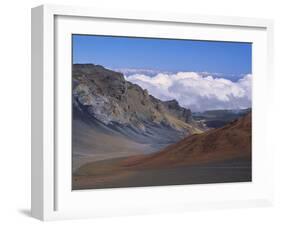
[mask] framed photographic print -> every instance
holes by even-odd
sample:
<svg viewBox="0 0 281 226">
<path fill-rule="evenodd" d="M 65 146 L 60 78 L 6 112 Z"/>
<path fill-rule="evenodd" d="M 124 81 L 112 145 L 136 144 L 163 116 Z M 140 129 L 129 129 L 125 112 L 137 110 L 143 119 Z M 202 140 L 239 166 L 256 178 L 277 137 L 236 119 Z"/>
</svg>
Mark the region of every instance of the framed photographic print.
<svg viewBox="0 0 281 226">
<path fill-rule="evenodd" d="M 32 9 L 32 216 L 44 220 L 135 214 L 169 211 L 268 205 L 272 204 L 272 153 L 266 140 L 266 122 L 268 101 L 272 82 L 272 21 L 261 19 L 164 14 L 149 12 L 128 12 L 45 5 Z"/>
</svg>

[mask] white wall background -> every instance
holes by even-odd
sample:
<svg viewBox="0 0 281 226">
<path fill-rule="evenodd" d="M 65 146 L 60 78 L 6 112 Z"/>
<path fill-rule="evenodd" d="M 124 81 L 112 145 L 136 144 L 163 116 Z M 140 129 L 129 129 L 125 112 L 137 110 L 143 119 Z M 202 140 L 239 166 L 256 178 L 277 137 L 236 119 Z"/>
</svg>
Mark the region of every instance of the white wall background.
<svg viewBox="0 0 281 226">
<path fill-rule="evenodd" d="M 124 217 L 104 219 L 65 221 L 47 223 L 53 225 L 113 225 L 117 226 L 136 225 L 221 225 L 281 225 L 281 198 L 280 194 L 281 188 L 281 147 L 280 143 L 281 113 L 281 93 L 280 62 L 281 18 L 279 1 L 269 0 L 252 1 L 240 0 L 231 1 L 219 0 L 206 1 L 200 0 L 153 0 L 101 0 L 82 0 L 78 1 L 70 0 L 43 1 L 29 0 L 10 0 L 1 2 L 0 25 L 1 30 L 0 41 L 0 62 L 1 67 L 0 78 L 0 139 L 1 143 L 0 180 L 0 225 L 37 225 L 43 223 L 29 216 L 30 200 L 30 72 L 30 8 L 45 3 L 96 6 L 104 8 L 108 7 L 119 9 L 149 10 L 158 11 L 200 14 L 240 16 L 271 18 L 275 20 L 275 103 L 271 110 L 271 117 L 269 123 L 272 139 L 272 146 L 275 150 L 275 178 L 276 202 L 274 207 L 266 208 L 224 210 L 202 211 L 173 214 Z"/>
</svg>

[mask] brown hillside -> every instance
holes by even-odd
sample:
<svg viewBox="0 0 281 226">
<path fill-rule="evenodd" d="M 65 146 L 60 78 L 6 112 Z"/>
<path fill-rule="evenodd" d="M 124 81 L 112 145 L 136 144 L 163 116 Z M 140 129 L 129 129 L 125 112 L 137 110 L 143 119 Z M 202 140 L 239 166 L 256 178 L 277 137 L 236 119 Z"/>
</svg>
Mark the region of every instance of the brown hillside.
<svg viewBox="0 0 281 226">
<path fill-rule="evenodd" d="M 202 134 L 196 134 L 183 139 L 175 144 L 170 145 L 161 151 L 157 153 L 144 157 L 140 157 L 139 159 L 129 159 L 123 164 L 129 167 L 145 168 L 156 167 L 164 167 L 168 165 L 191 165 L 212 162 L 238 158 L 251 159 L 251 113 L 246 114 L 248 115 L 236 120 L 221 128 L 210 130 Z"/>
</svg>

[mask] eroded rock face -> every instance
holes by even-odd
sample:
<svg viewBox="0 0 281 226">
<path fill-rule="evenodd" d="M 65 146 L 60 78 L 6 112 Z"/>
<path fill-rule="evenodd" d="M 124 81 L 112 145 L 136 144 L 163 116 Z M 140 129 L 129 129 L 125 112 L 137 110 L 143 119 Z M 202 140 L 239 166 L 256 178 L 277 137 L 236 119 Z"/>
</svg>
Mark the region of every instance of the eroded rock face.
<svg viewBox="0 0 281 226">
<path fill-rule="evenodd" d="M 180 106 L 179 103 L 175 100 L 169 100 L 171 101 L 167 101 L 163 102 L 165 107 L 169 110 L 168 111 L 176 117 L 188 123 L 191 123 L 193 121 L 192 118 L 192 114 L 190 109 L 187 109 Z"/>
<path fill-rule="evenodd" d="M 180 106 L 176 100 L 173 100 L 164 102 L 148 94 L 147 90 L 143 89 L 139 86 L 130 82 L 126 81 L 121 73 L 115 72 L 98 65 L 88 64 L 73 64 L 73 107 L 80 112 L 88 114 L 94 119 L 108 126 L 114 127 L 114 129 L 125 133 L 124 129 L 130 128 L 134 133 L 153 138 L 159 135 L 157 131 L 166 130 L 164 135 L 170 139 L 174 139 L 177 133 L 180 138 L 186 135 L 201 132 L 192 119 L 191 111 Z M 173 133 L 168 132 L 170 129 Z"/>
</svg>

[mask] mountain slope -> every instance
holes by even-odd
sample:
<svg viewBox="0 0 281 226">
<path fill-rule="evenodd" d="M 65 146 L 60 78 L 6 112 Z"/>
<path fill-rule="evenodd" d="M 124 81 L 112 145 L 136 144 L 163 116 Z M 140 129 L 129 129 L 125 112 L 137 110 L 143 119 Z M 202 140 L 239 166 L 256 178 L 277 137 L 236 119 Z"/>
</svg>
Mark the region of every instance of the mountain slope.
<svg viewBox="0 0 281 226">
<path fill-rule="evenodd" d="M 251 112 L 249 114 L 219 129 L 214 129 L 206 131 L 205 133 L 189 136 L 174 144 L 168 146 L 162 150 L 153 154 L 139 155 L 112 159 L 96 162 L 87 163 L 79 168 L 74 172 L 73 189 L 105 188 L 124 187 L 149 186 L 189 184 L 215 183 L 230 182 L 243 182 L 252 180 L 251 151 Z"/>
<path fill-rule="evenodd" d="M 205 163 L 228 160 L 229 159 L 251 159 L 251 113 L 248 113 L 247 115 L 228 124 L 221 128 L 209 130 L 204 133 L 190 136 L 174 144 L 168 146 L 160 152 L 131 161 L 128 159 L 125 165 L 133 167 L 164 167 L 174 165 L 191 165 Z"/>
<path fill-rule="evenodd" d="M 106 128 L 114 131 L 138 142 L 142 143 L 165 144 L 173 143 L 186 136 L 196 133 L 201 133 L 202 129 L 192 118 L 190 110 L 180 107 L 176 100 L 164 102 L 159 100 L 148 94 L 147 90 L 143 90 L 140 86 L 126 81 L 121 73 L 115 72 L 107 69 L 99 65 L 87 64 L 73 64 L 73 114 L 75 119 L 85 120 L 85 118 L 91 123 L 99 122 L 106 126 Z"/>
</svg>

